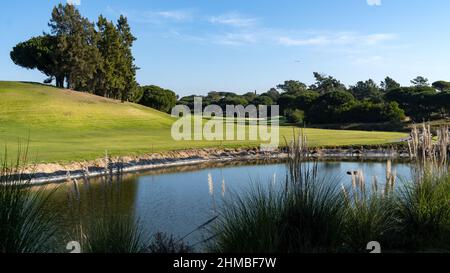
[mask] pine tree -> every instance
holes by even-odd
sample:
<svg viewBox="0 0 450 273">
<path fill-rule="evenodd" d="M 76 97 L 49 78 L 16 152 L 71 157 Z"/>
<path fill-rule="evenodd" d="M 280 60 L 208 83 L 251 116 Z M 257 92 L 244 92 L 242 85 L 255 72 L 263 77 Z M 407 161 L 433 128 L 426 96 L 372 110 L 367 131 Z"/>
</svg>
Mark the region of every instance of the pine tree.
<svg viewBox="0 0 450 273">
<path fill-rule="evenodd" d="M 78 10 L 72 5 L 67 4 L 65 5 L 60 4 L 52 10 L 52 17 L 49 24 L 52 34 L 56 37 L 57 41 L 56 54 L 60 56 L 57 66 L 60 73 L 64 75 L 67 81 L 67 87 L 78 90 L 87 90 L 93 79 L 94 73 L 96 70 L 100 55 L 97 47 L 98 37 L 93 24 L 87 19 L 81 16 Z"/>
<path fill-rule="evenodd" d="M 125 85 L 117 67 L 121 52 L 120 49 L 120 36 L 114 24 L 102 16 L 100 16 L 97 23 L 97 26 L 100 37 L 98 44 L 98 46 L 101 56 L 101 62 L 100 62 L 95 75 L 96 84 L 94 88 L 94 92 L 99 95 L 111 98 L 117 98 L 118 90 L 122 90 Z"/>
<path fill-rule="evenodd" d="M 137 88 L 136 77 L 136 70 L 139 68 L 134 65 L 135 60 L 132 53 L 132 47 L 136 39 L 132 34 L 127 18 L 121 15 L 119 19 L 117 24 L 117 28 L 120 34 L 121 46 L 121 57 L 119 63 L 120 71 L 122 76 L 125 83 L 125 87 L 121 90 L 120 94 L 120 98 L 122 101 L 130 99 L 134 90 Z"/>
<path fill-rule="evenodd" d="M 77 8 L 68 4 L 64 5 L 60 4 L 53 9 L 49 23 L 50 33 L 33 38 L 14 47 L 11 53 L 11 59 L 18 65 L 31 69 L 38 69 L 50 78 L 45 82 L 50 82 L 55 78 L 57 87 L 63 87 L 67 81 L 67 87 L 75 90 L 91 92 L 98 95 L 125 101 L 133 98 L 134 93 L 138 86 L 136 82 L 136 72 L 137 68 L 134 64 L 134 58 L 132 54 L 132 47 L 136 38 L 132 35 L 128 20 L 121 15 L 116 25 L 102 16 L 99 16 L 97 24 L 92 23 L 86 18 L 82 17 Z"/>
</svg>

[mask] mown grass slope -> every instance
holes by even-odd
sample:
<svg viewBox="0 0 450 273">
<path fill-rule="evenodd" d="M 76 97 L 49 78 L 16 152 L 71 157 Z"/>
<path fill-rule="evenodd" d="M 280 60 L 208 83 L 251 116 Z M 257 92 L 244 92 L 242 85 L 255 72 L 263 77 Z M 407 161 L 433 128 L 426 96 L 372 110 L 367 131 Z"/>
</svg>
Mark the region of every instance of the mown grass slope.
<svg viewBox="0 0 450 273">
<path fill-rule="evenodd" d="M 174 141 L 171 136 L 171 126 L 175 119 L 164 113 L 132 103 L 124 103 L 84 93 L 56 88 L 34 83 L 8 82 L 0 82 L 0 148 L 6 145 L 10 159 L 14 158 L 17 151 L 18 142 L 29 148 L 28 156 L 32 162 L 64 162 L 88 160 L 102 157 L 106 151 L 113 155 L 135 155 L 154 152 L 207 147 L 241 147 L 258 146 L 258 141 L 232 141 L 228 142 L 212 141 Z M 359 144 L 381 144 L 394 141 L 403 138 L 405 134 L 397 133 L 324 130 L 318 129 L 306 129 L 310 145 L 317 146 L 327 146 Z M 280 130 L 280 138 L 292 136 L 292 128 L 283 126 Z"/>
</svg>

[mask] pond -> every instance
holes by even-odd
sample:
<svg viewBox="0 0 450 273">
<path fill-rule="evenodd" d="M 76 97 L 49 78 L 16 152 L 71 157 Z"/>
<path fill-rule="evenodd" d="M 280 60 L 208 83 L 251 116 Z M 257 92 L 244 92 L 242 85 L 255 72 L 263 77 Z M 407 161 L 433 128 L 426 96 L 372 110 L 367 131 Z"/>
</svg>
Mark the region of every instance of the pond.
<svg viewBox="0 0 450 273">
<path fill-rule="evenodd" d="M 286 166 L 283 162 L 272 163 L 262 162 L 244 163 L 233 163 L 173 168 L 162 170 L 126 175 L 120 186 L 121 197 L 118 209 L 122 212 L 135 216 L 145 228 L 148 233 L 163 232 L 180 238 L 189 233 L 216 215 L 225 200 L 230 198 L 234 195 L 248 191 L 256 184 L 268 184 L 283 185 L 286 174 Z M 332 183 L 351 185 L 351 179 L 347 172 L 358 170 L 362 170 L 367 181 L 372 181 L 372 177 L 376 177 L 381 184 L 385 182 L 387 162 L 347 162 L 323 161 L 318 163 L 319 174 L 327 179 Z M 67 222 L 72 215 L 68 200 L 68 193 L 73 190 L 73 183 L 65 183 L 58 186 L 58 190 L 54 195 L 52 200 L 62 211 Z M 392 162 L 392 170 L 399 177 L 398 181 L 407 180 L 412 176 L 409 163 Z M 101 182 L 92 181 L 88 186 L 78 181 L 79 188 L 90 187 L 90 199 L 100 199 L 102 195 Z M 185 239 L 190 243 L 195 243 L 205 238 L 209 234 L 205 232 L 197 231 Z M 85 207 L 94 206 L 88 209 L 96 210 L 95 203 L 88 203 L 84 197 Z"/>
</svg>

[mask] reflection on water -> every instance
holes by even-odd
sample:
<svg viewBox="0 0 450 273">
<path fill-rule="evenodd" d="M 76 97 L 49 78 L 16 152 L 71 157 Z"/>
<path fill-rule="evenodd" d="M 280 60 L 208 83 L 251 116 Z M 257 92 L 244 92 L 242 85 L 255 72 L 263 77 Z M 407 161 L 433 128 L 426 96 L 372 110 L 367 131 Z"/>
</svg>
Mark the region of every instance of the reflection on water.
<svg viewBox="0 0 450 273">
<path fill-rule="evenodd" d="M 172 168 L 130 175 L 126 176 L 120 187 L 120 203 L 117 209 L 122 213 L 126 213 L 139 219 L 141 223 L 149 234 L 161 231 L 181 237 L 187 234 L 216 215 L 223 201 L 234 194 L 250 190 L 254 183 L 282 185 L 286 172 L 286 166 L 282 163 L 256 162 L 245 164 L 239 163 Z M 384 182 L 386 175 L 386 162 L 320 162 L 318 167 L 320 175 L 331 179 L 332 183 L 351 185 L 351 179 L 346 173 L 350 171 L 362 170 L 367 179 L 376 176 L 378 181 Z M 105 192 L 101 182 L 85 183 L 79 182 L 82 204 L 80 214 L 88 210 L 92 211 L 101 210 L 105 203 L 98 200 L 103 200 Z M 72 224 L 73 210 L 69 208 L 68 194 L 73 188 L 72 183 L 66 183 L 59 186 L 59 189 L 53 198 L 55 205 L 62 210 L 63 214 L 62 218 L 68 228 Z M 400 178 L 407 179 L 411 176 L 409 164 L 403 163 L 392 163 L 392 170 L 397 172 Z M 193 244 L 208 235 L 197 231 L 186 239 Z M 90 186 L 90 190 L 85 189 Z"/>
</svg>

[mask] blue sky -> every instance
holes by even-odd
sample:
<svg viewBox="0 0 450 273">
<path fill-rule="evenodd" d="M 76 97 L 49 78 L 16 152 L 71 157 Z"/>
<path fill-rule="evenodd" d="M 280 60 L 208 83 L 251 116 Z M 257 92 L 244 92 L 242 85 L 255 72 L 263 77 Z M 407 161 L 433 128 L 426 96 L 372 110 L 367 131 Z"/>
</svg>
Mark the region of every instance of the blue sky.
<svg viewBox="0 0 450 273">
<path fill-rule="evenodd" d="M 417 75 L 424 75 L 431 80 L 450 80 L 450 1 L 446 0 L 252 0 L 149 0 L 80 0 L 79 8 L 83 15 L 94 21 L 100 13 L 114 21 L 121 13 L 128 17 L 134 33 L 138 39 L 133 50 L 139 67 L 137 78 L 140 84 L 154 84 L 171 89 L 181 95 L 205 93 L 212 90 L 229 91 L 240 93 L 257 90 L 262 93 L 287 79 L 299 80 L 309 84 L 313 82 L 312 72 L 316 71 L 335 76 L 347 85 L 370 78 L 380 82 L 387 74 L 405 85 Z M 15 1 L 2 1 L 0 15 L 0 80 L 11 80 L 42 81 L 45 77 L 37 71 L 31 71 L 15 66 L 9 58 L 9 52 L 15 44 L 48 30 L 47 23 L 53 6 L 61 1 L 27 0 Z"/>
</svg>

